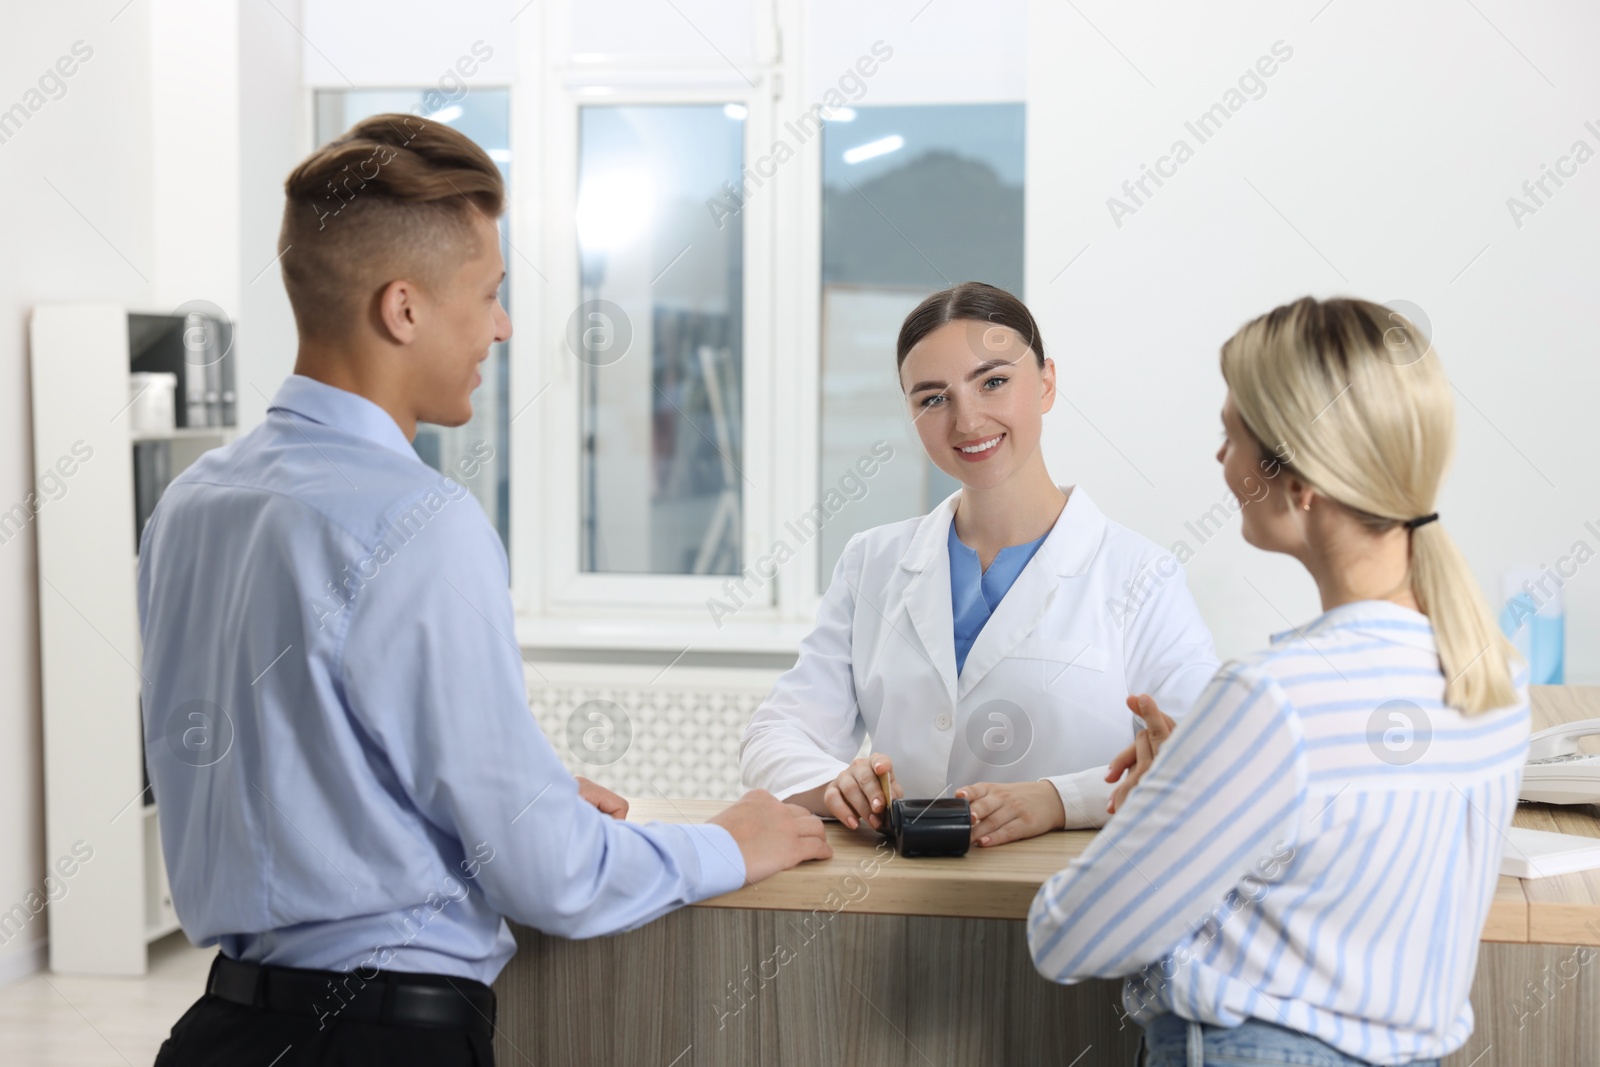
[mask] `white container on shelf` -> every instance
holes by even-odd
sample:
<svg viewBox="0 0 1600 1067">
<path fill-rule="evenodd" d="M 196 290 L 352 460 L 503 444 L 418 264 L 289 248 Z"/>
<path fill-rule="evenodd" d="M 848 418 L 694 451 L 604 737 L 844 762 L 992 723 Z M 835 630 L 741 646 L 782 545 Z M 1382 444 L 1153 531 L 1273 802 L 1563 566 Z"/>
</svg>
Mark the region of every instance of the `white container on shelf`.
<svg viewBox="0 0 1600 1067">
<path fill-rule="evenodd" d="M 169 372 L 136 372 L 129 375 L 130 400 L 130 433 L 134 436 L 170 434 L 175 430 L 175 402 L 178 376 Z"/>
</svg>

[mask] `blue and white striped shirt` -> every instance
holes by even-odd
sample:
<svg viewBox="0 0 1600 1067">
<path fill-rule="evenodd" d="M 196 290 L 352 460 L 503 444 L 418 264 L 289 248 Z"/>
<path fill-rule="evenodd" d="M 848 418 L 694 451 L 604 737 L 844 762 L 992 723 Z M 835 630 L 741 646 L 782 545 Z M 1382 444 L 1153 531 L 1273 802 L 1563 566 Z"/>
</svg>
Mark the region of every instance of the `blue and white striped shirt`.
<svg viewBox="0 0 1600 1067">
<path fill-rule="evenodd" d="M 1066 984 L 1091 977 L 1130 976 L 1122 997 L 1130 1017 L 1141 1021 L 1165 1013 L 1231 1028 L 1252 1017 L 1313 1035 L 1351 1056 L 1388 1065 L 1444 1056 L 1462 1045 L 1474 1027 L 1469 995 L 1481 933 L 1497 883 L 1502 848 L 1518 795 L 1530 735 L 1526 669 L 1517 672 L 1517 704 L 1469 718 L 1443 703 L 1445 682 L 1428 618 L 1389 602 L 1361 601 L 1333 608 L 1303 628 L 1275 635 L 1269 649 L 1224 665 L 1129 798 L 1086 851 L 1042 886 L 1029 912 L 1028 941 L 1035 964 L 1044 976 Z"/>
</svg>

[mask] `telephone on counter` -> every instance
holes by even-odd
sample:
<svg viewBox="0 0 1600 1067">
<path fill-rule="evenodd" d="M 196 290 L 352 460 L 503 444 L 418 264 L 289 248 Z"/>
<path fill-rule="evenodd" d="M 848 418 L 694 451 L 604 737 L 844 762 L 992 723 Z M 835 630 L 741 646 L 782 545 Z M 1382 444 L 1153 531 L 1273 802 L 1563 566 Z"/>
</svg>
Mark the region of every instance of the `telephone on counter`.
<svg viewBox="0 0 1600 1067">
<path fill-rule="evenodd" d="M 1538 731 L 1531 736 L 1527 763 L 1524 769 L 1520 794 L 1520 800 L 1557 804 L 1600 804 L 1600 753 L 1585 752 L 1576 745 L 1580 737 L 1600 733 L 1600 718 L 1592 718 L 1564 724 Z"/>
</svg>

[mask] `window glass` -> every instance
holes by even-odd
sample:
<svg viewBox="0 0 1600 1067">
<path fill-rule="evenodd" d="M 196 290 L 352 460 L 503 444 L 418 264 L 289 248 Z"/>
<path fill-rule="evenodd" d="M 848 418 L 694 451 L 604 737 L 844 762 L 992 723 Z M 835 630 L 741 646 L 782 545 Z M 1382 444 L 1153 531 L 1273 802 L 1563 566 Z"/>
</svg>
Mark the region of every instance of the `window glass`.
<svg viewBox="0 0 1600 1067">
<path fill-rule="evenodd" d="M 721 575 L 741 572 L 743 509 L 743 229 L 739 212 L 714 211 L 707 205 L 727 203 L 741 181 L 745 109 L 737 104 L 591 105 L 580 108 L 577 224 L 581 302 L 568 321 L 568 340 L 580 360 L 580 566 L 584 572 Z"/>
<path fill-rule="evenodd" d="M 963 280 L 986 281 L 1023 298 L 1024 104 L 1005 103 L 847 107 L 831 113 L 823 134 L 820 458 L 818 500 L 837 490 L 849 501 L 823 526 L 819 546 L 819 588 L 825 588 L 846 540 L 860 530 L 925 513 L 960 486 L 925 457 L 896 377 L 895 347 L 901 321 L 926 295 Z M 882 440 L 893 448 L 894 458 L 859 489 L 851 475 L 860 460 L 880 458 L 874 447 Z"/>
</svg>

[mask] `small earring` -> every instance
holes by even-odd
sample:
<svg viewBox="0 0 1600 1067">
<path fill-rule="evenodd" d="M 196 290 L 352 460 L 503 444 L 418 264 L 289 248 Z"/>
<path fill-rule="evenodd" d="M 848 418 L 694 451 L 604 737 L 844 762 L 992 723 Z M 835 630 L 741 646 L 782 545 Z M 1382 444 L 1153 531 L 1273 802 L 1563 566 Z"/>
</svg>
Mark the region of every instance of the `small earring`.
<svg viewBox="0 0 1600 1067">
<path fill-rule="evenodd" d="M 1310 508 L 1310 502 L 1308 499 L 1303 505 L 1303 510 L 1309 512 Z"/>
</svg>

